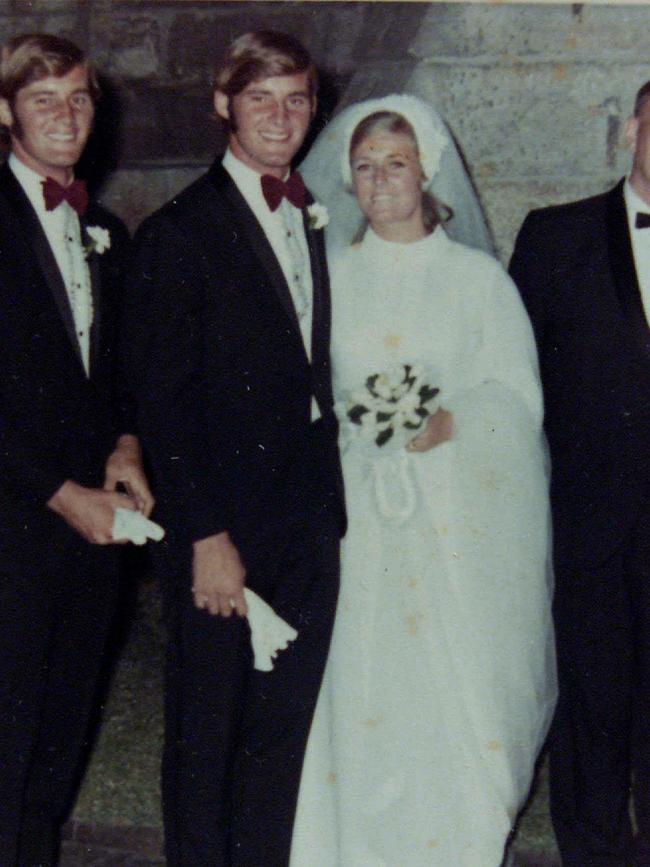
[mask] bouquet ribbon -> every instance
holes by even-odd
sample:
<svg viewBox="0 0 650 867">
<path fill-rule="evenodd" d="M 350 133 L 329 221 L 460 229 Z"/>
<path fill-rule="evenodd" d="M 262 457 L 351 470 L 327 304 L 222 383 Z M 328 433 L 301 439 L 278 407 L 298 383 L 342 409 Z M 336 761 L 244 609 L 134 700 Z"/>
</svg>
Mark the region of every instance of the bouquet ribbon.
<svg viewBox="0 0 650 867">
<path fill-rule="evenodd" d="M 416 503 L 416 494 L 413 481 L 409 472 L 409 455 L 403 450 L 377 456 L 372 462 L 372 473 L 375 495 L 379 513 L 386 519 L 402 523 L 412 516 Z"/>
</svg>

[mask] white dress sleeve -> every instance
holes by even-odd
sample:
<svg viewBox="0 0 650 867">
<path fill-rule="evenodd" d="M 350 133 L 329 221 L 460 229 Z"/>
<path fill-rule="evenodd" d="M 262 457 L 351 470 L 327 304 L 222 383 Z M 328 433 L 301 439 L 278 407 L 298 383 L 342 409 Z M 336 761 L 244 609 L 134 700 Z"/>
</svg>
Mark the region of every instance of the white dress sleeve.
<svg viewBox="0 0 650 867">
<path fill-rule="evenodd" d="M 475 311 L 481 318 L 481 340 L 457 387 L 441 403 L 454 414 L 454 439 L 431 451 L 440 451 L 431 462 L 423 461 L 418 471 L 422 494 L 439 534 L 450 584 L 454 589 L 457 626 L 449 632 L 458 638 L 457 658 L 462 661 L 470 714 L 489 764 L 494 766 L 494 780 L 512 787 L 513 805 L 527 793 L 535 760 L 549 727 L 556 699 L 556 681 L 551 606 L 552 590 L 551 531 L 548 492 L 549 469 L 543 427 L 542 397 L 532 330 L 514 284 L 495 263 L 483 294 L 483 306 Z M 491 732 L 499 732 L 499 751 L 488 748 L 496 741 Z"/>
</svg>

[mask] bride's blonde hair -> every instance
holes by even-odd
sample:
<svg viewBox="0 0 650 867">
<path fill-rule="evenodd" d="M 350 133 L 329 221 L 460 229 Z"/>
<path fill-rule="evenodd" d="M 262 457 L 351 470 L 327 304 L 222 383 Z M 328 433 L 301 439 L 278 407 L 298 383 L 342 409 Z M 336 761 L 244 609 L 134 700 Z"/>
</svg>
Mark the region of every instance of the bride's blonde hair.
<svg viewBox="0 0 650 867">
<path fill-rule="evenodd" d="M 350 160 L 356 148 L 369 137 L 378 132 L 400 133 L 408 136 L 413 143 L 416 153 L 420 158 L 420 150 L 415 132 L 412 126 L 404 116 L 394 111 L 383 110 L 369 114 L 357 124 L 350 139 L 349 152 L 348 156 Z M 426 190 L 422 190 L 422 201 L 423 223 L 427 232 L 431 233 L 436 226 L 449 220 L 453 215 L 453 210 Z M 367 224 L 365 220 L 354 239 L 356 243 L 363 235 Z M 422 171 L 423 179 L 426 176 Z"/>
</svg>

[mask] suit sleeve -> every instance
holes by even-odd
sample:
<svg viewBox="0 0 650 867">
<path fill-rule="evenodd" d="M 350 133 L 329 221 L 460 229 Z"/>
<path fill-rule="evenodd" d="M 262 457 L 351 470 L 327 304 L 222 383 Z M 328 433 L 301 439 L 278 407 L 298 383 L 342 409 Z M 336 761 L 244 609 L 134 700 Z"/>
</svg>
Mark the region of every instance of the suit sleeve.
<svg viewBox="0 0 650 867">
<path fill-rule="evenodd" d="M 136 237 L 134 260 L 126 289 L 122 333 L 122 353 L 129 387 L 137 402 L 137 425 L 152 463 L 158 487 L 178 518 L 177 531 L 190 541 L 204 538 L 229 528 L 230 518 L 226 495 L 218 476 L 218 455 L 214 455 L 208 432 L 208 409 L 219 398 L 209 392 L 204 369 L 205 318 L 204 281 L 200 271 L 200 253 L 171 221 L 158 219 L 144 225 Z"/>
<path fill-rule="evenodd" d="M 549 248 L 548 233 L 544 231 L 539 215 L 532 211 L 526 218 L 517 237 L 509 268 L 510 274 L 519 291 L 531 321 L 539 350 L 543 344 L 547 315 L 547 296 L 551 282 L 552 252 Z"/>
<path fill-rule="evenodd" d="M 66 480 L 75 478 L 75 467 L 67 464 L 60 458 L 54 462 L 42 439 L 33 437 L 25 433 L 34 422 L 14 414 L 5 400 L 0 419 L 0 450 L 5 484 L 14 491 L 16 496 L 38 508 L 42 508 Z"/>
<path fill-rule="evenodd" d="M 111 244 L 114 260 L 109 286 L 102 289 L 110 292 L 115 319 L 117 324 L 115 337 L 118 341 L 124 312 L 125 282 L 132 266 L 133 244 L 129 234 L 123 223 L 112 216 L 104 218 L 104 222 L 110 222 Z M 128 383 L 126 375 L 118 352 L 118 361 L 116 365 L 114 386 L 115 426 L 118 436 L 122 434 L 132 434 L 138 436 L 136 402 Z M 111 351 L 119 348 L 111 346 Z"/>
</svg>

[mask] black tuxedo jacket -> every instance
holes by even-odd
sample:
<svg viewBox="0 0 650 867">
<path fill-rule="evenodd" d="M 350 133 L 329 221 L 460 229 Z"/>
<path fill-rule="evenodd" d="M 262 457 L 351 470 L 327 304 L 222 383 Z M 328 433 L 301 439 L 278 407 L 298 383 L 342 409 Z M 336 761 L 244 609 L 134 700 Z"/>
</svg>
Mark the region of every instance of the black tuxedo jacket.
<svg viewBox="0 0 650 867">
<path fill-rule="evenodd" d="M 546 404 L 546 427 L 552 458 L 552 499 L 554 515 L 556 562 L 563 564 L 595 564 L 604 560 L 623 542 L 650 488 L 650 332 L 644 313 L 634 263 L 621 182 L 608 193 L 582 201 L 532 212 L 521 227 L 511 264 L 511 272 L 529 312 L 537 338 Z"/>
<path fill-rule="evenodd" d="M 60 272 L 36 213 L 10 169 L 5 165 L 0 168 L 0 571 L 45 569 L 63 556 L 65 548 L 77 536 L 45 504 L 67 478 L 85 485 L 102 487 L 106 459 L 114 446 L 118 432 L 132 429 L 128 406 L 117 385 L 116 360 L 117 317 L 128 236 L 122 223 L 103 209 L 91 204 L 82 221 L 82 235 L 86 226 L 98 225 L 110 229 L 111 247 L 102 254 L 90 253 L 89 257 L 95 313 L 91 342 L 90 376 L 86 377 L 75 335 L 71 309 Z"/>
<path fill-rule="evenodd" d="M 217 161 L 210 171 L 144 223 L 136 238 L 136 262 L 127 296 L 124 336 L 125 363 L 138 399 L 138 419 L 153 464 L 160 519 L 183 544 L 227 529 L 247 558 L 267 550 L 274 528 L 319 509 L 335 509 L 342 515 L 342 489 L 332 402 L 329 350 L 330 302 L 323 233 L 310 227 L 305 209 L 305 230 L 310 253 L 314 290 L 312 360 L 308 361 L 287 282 L 261 226 L 227 172 Z M 318 402 L 323 421 L 313 426 L 309 420 L 312 394 Z"/>
</svg>

